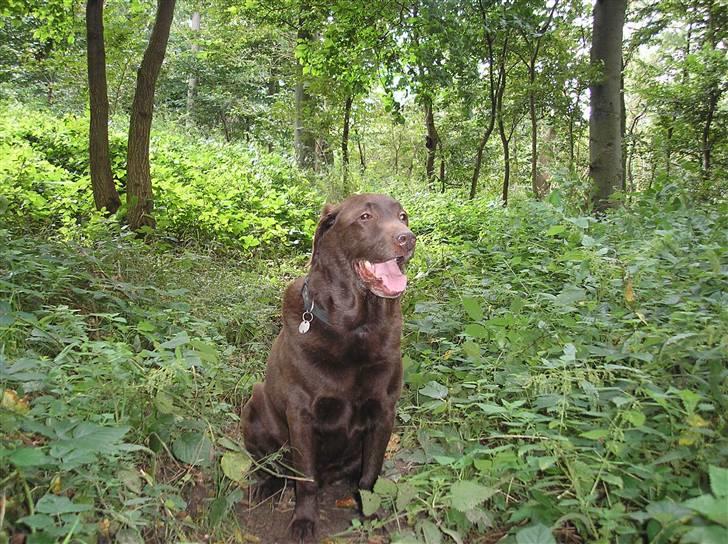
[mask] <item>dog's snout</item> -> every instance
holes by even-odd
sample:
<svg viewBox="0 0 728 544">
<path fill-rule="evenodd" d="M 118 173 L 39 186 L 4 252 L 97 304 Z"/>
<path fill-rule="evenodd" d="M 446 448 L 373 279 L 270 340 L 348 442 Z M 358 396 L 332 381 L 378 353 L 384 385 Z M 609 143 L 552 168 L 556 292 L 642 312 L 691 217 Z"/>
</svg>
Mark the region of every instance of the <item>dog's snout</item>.
<svg viewBox="0 0 728 544">
<path fill-rule="evenodd" d="M 396 240 L 399 245 L 409 250 L 410 250 L 414 247 L 416 239 L 415 235 L 410 231 L 406 231 L 400 233 L 396 235 Z"/>
</svg>

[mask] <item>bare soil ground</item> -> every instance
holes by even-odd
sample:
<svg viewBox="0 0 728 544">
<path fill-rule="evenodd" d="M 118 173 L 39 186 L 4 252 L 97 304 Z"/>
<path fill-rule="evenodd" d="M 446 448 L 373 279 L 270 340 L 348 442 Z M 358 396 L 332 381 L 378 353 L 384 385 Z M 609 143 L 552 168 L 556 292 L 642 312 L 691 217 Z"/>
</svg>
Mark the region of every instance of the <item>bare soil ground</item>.
<svg viewBox="0 0 728 544">
<path fill-rule="evenodd" d="M 247 533 L 246 537 L 251 543 L 268 544 L 286 544 L 294 542 L 289 536 L 288 531 L 295 503 L 293 490 L 289 486 L 281 493 L 259 504 L 242 503 L 237 509 L 241 525 Z M 338 483 L 324 488 L 319 493 L 319 505 L 320 513 L 316 538 L 311 542 L 336 543 L 349 543 L 368 542 L 361 534 L 350 531 L 352 519 L 361 518 L 352 499 L 353 490 L 345 484 Z"/>
</svg>

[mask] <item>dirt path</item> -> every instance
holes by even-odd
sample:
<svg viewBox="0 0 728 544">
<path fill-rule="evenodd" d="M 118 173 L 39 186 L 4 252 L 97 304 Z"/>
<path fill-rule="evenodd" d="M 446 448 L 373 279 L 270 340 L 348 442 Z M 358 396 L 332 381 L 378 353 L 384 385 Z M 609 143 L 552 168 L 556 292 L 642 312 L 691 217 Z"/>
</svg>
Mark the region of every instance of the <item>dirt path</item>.
<svg viewBox="0 0 728 544">
<path fill-rule="evenodd" d="M 270 544 L 288 544 L 293 542 L 287 533 L 295 502 L 292 489 L 288 488 L 282 493 L 260 504 L 253 505 L 241 504 L 238 508 L 238 515 L 245 532 L 251 543 Z M 319 501 L 320 515 L 315 542 L 336 543 L 348 543 L 367 542 L 367 539 L 356 533 L 344 534 L 351 526 L 351 520 L 360 517 L 352 500 L 352 490 L 343 483 L 323 488 L 319 493 Z M 337 501 L 347 503 L 345 507 L 337 506 Z"/>
</svg>

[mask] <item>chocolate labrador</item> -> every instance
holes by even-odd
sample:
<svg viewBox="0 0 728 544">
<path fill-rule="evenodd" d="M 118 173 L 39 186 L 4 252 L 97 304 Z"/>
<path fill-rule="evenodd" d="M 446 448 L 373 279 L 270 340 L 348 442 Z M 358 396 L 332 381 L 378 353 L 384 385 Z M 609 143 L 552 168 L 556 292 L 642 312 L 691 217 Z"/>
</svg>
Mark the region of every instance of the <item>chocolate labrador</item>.
<svg viewBox="0 0 728 544">
<path fill-rule="evenodd" d="M 254 386 L 252 396 L 243 409 L 244 443 L 254 458 L 261 459 L 285 446 L 289 453 L 287 458 L 295 472 L 296 505 L 290 527 L 291 536 L 298 541 L 314 537 L 318 513 L 317 490 L 323 484 L 345 479 L 357 484 L 360 489 L 371 490 L 379 474 L 395 417 L 395 404 L 400 395 L 402 376 L 400 344 L 402 318 L 399 299 L 408 284 L 403 270 L 415 250 L 415 237 L 408 227 L 408 216 L 397 201 L 387 196 L 375 194 L 363 194 L 349 197 L 338 205 L 325 207 L 315 233 L 309 273 L 288 286 L 283 297 L 283 327 L 273 346 L 267 364 L 265 381 Z M 269 478 L 259 484 L 259 495 L 266 496 L 282 485 L 280 480 Z"/>
</svg>

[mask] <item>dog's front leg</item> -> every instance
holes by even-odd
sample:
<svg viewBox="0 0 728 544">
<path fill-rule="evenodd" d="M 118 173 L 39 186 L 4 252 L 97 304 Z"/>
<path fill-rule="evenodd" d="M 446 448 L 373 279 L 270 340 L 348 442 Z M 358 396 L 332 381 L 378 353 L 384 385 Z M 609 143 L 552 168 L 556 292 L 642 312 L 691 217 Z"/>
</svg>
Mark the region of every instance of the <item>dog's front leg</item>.
<svg viewBox="0 0 728 544">
<path fill-rule="evenodd" d="M 315 525 L 318 518 L 318 507 L 317 496 L 318 486 L 315 480 L 315 448 L 313 422 L 312 416 L 308 408 L 294 402 L 287 410 L 287 416 L 292 454 L 293 467 L 297 472 L 297 479 L 295 483 L 296 501 L 294 513 L 291 523 L 290 531 L 293 538 L 299 541 L 314 537 L 315 532 Z"/>
<path fill-rule="evenodd" d="M 394 420 L 394 409 L 391 405 L 390 407 L 383 407 L 381 417 L 376 418 L 372 423 L 363 441 L 362 464 L 362 472 L 359 484 L 359 489 L 371 490 L 379 475 L 382 466 L 387 445 L 391 436 Z"/>
</svg>

